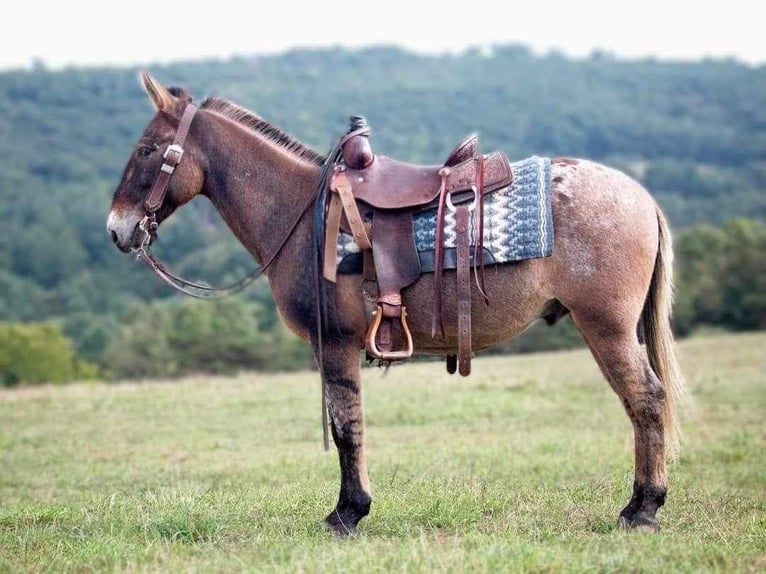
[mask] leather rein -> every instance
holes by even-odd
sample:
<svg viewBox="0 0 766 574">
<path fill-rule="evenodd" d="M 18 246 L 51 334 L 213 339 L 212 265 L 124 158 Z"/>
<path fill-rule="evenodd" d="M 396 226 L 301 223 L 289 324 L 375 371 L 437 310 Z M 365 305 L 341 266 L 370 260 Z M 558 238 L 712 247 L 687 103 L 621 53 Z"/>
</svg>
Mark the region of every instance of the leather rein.
<svg viewBox="0 0 766 574">
<path fill-rule="evenodd" d="M 136 258 L 147 264 L 159 278 L 175 289 L 189 296 L 200 299 L 212 299 L 224 297 L 241 291 L 254 282 L 275 260 L 305 214 L 314 203 L 315 198 L 311 195 L 310 200 L 291 227 L 272 256 L 262 265 L 235 283 L 221 287 L 213 287 L 189 281 L 170 272 L 151 252 L 149 247 L 153 239 L 157 237 L 158 224 L 156 214 L 162 205 L 168 190 L 171 177 L 179 164 L 184 154 L 183 146 L 198 108 L 190 102 L 185 109 L 172 143 L 168 145 L 163 155 L 164 161 L 148 195 L 143 204 L 145 215 L 137 227 L 143 234 L 139 246 L 135 248 Z"/>
</svg>

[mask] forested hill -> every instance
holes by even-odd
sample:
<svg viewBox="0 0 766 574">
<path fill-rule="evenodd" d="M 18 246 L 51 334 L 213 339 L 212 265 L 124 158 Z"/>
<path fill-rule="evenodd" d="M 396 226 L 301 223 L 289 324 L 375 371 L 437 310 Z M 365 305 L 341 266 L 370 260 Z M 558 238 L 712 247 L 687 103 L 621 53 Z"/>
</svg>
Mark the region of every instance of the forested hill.
<svg viewBox="0 0 766 574">
<path fill-rule="evenodd" d="M 639 177 L 658 198 L 676 229 L 703 221 L 718 223 L 738 214 L 762 220 L 766 215 L 766 67 L 753 68 L 733 61 L 675 63 L 618 60 L 603 54 L 576 61 L 555 53 L 539 58 L 518 45 L 497 48 L 489 55 L 474 51 L 459 55 L 423 56 L 395 49 L 296 51 L 274 56 L 145 67 L 164 84 L 185 86 L 198 99 L 220 95 L 256 112 L 323 153 L 345 129 L 348 115 L 364 114 L 373 128 L 374 145 L 377 152 L 419 162 L 439 163 L 463 135 L 477 130 L 484 150 L 504 149 L 512 159 L 533 155 L 566 155 L 599 159 Z M 110 197 L 137 138 L 153 115 L 150 103 L 137 82 L 137 69 L 72 69 L 54 72 L 40 69 L 0 73 L 0 309 L 0 320 L 37 320 L 60 316 L 87 356 L 97 357 L 135 301 L 167 296 L 169 291 L 129 258 L 116 252 L 104 230 Z M 220 278 L 225 271 L 234 275 L 252 265 L 203 202 L 195 209 L 185 209 L 165 226 L 157 251 L 179 269 L 207 279 Z M 269 309 L 270 296 L 263 286 L 247 295 Z"/>
</svg>

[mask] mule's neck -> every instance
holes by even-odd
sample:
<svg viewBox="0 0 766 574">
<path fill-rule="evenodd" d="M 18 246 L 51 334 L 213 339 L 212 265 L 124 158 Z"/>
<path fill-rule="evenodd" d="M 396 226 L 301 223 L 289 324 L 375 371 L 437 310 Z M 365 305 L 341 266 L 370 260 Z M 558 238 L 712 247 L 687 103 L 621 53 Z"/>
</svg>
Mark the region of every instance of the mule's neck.
<svg viewBox="0 0 766 574">
<path fill-rule="evenodd" d="M 212 202 L 236 237 L 262 266 L 276 256 L 273 267 L 284 267 L 285 258 L 294 259 L 301 253 L 307 256 L 311 252 L 310 243 L 313 233 L 313 210 L 303 213 L 311 198 L 320 173 L 320 166 L 295 154 L 269 139 L 266 135 L 254 132 L 213 112 L 205 113 L 201 110 L 205 125 L 202 131 L 205 140 L 202 147 L 206 156 L 207 170 L 203 192 Z"/>
</svg>

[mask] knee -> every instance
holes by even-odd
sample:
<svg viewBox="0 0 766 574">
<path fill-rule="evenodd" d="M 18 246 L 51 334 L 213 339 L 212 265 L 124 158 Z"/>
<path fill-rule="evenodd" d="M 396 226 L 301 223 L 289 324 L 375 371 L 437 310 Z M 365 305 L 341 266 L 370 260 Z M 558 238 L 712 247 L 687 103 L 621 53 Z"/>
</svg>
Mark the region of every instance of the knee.
<svg viewBox="0 0 766 574">
<path fill-rule="evenodd" d="M 342 447 L 355 447 L 361 444 L 363 429 L 361 410 L 354 411 L 347 409 L 339 409 L 330 402 L 329 406 L 332 434 L 337 446 Z"/>
<path fill-rule="evenodd" d="M 340 424 L 333 418 L 333 428 L 336 441 L 339 445 L 348 446 L 355 446 L 360 443 L 362 431 L 361 422 L 354 420 L 348 420 Z"/>
</svg>

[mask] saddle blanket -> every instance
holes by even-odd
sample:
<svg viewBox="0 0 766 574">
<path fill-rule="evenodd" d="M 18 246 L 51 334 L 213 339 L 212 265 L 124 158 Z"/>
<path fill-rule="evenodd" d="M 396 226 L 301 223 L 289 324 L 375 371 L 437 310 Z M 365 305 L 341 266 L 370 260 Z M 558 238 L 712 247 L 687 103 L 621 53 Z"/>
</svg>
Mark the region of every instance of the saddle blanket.
<svg viewBox="0 0 766 574">
<path fill-rule="evenodd" d="M 553 250 L 553 225 L 551 207 L 551 159 L 533 156 L 524 160 L 512 163 L 513 183 L 508 187 L 486 195 L 484 199 L 483 245 L 485 263 L 503 263 L 550 256 Z M 436 225 L 436 208 L 413 214 L 415 244 L 423 262 L 423 254 L 433 253 L 435 247 Z M 339 273 L 359 273 L 361 269 L 361 253 L 351 235 L 341 232 L 338 237 L 336 256 Z M 444 246 L 447 251 L 456 248 L 455 222 L 454 213 L 445 209 Z M 476 238 L 476 214 L 474 210 L 471 222 L 471 237 Z M 425 272 L 433 269 L 424 268 Z"/>
</svg>

